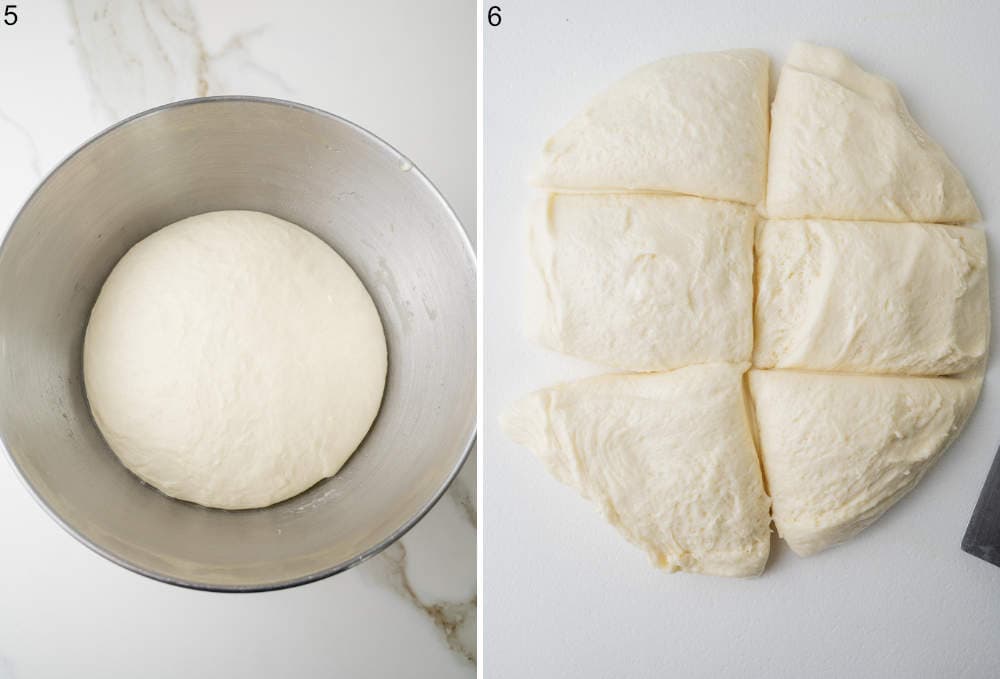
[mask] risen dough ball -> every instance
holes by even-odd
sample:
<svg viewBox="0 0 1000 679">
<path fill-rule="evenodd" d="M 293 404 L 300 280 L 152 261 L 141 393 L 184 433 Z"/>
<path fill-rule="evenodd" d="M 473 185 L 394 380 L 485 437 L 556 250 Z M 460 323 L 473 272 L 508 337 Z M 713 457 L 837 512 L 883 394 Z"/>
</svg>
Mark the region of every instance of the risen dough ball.
<svg viewBox="0 0 1000 679">
<path fill-rule="evenodd" d="M 212 507 L 236 509 L 266 506 L 295 495 L 338 471 L 366 435 L 379 409 L 385 383 L 387 351 L 381 322 L 371 297 L 349 265 L 325 243 L 298 226 L 263 213 L 226 210 L 192 217 L 163 228 L 137 244 L 120 260 L 105 283 L 92 312 L 84 345 L 84 377 L 92 412 L 109 445 L 127 467 L 143 479 L 170 496 Z"/>
</svg>

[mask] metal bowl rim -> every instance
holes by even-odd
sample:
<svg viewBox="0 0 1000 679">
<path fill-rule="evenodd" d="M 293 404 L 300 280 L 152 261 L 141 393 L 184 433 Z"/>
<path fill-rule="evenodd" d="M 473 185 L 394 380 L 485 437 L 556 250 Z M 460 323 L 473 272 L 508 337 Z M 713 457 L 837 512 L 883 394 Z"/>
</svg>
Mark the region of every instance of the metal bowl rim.
<svg viewBox="0 0 1000 679">
<path fill-rule="evenodd" d="M 7 447 L 3 431 L 0 431 L 0 446 L 21 481 L 35 500 L 53 520 L 81 543 L 104 558 L 139 575 L 168 584 L 196 590 L 219 592 L 259 592 L 285 589 L 317 581 L 345 571 L 378 554 L 403 536 L 430 511 L 451 485 L 467 459 L 476 441 L 475 421 L 461 455 L 441 486 L 411 517 L 376 544 L 350 559 L 302 576 L 283 581 L 242 585 L 215 584 L 174 577 L 140 566 L 94 543 L 67 523 L 45 500 L 31 483 Z M 451 224 L 460 237 L 467 257 L 475 270 L 476 259 L 471 243 L 465 230 L 451 206 L 431 180 L 399 150 L 364 127 L 347 119 L 319 108 L 283 99 L 249 95 L 221 95 L 180 100 L 151 108 L 127 117 L 92 136 L 64 157 L 39 183 L 19 209 L 0 243 L 1 253 L 25 210 L 56 173 L 76 156 L 94 143 L 118 129 L 168 110 L 187 106 L 231 102 L 242 102 L 289 107 L 331 119 L 342 124 L 373 143 L 382 150 L 404 160 L 445 210 Z"/>
</svg>

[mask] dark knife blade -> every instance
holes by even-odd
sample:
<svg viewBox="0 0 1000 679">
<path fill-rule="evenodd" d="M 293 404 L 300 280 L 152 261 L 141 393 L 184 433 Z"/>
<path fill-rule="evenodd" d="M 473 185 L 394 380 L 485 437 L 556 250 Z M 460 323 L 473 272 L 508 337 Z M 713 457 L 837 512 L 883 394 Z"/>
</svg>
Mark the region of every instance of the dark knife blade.
<svg viewBox="0 0 1000 679">
<path fill-rule="evenodd" d="M 1000 566 L 1000 449 L 995 457 L 962 542 L 962 549 L 966 552 L 995 565 Z"/>
</svg>

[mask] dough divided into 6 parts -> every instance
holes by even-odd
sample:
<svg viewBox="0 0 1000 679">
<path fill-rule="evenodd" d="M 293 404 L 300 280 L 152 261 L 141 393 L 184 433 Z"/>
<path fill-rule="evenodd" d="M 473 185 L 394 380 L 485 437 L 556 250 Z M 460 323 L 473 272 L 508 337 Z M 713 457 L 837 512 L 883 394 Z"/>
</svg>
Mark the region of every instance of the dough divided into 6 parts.
<svg viewBox="0 0 1000 679">
<path fill-rule="evenodd" d="M 980 217 L 964 180 L 941 149 L 914 123 L 893 84 L 861 70 L 837 50 L 797 43 L 782 73 L 772 113 L 767 169 L 759 160 L 759 140 L 768 136 L 768 117 L 759 115 L 760 92 L 767 92 L 767 58 L 752 50 L 673 57 L 640 69 L 604 93 L 547 144 L 537 182 L 552 192 L 532 218 L 529 240 L 536 286 L 529 288 L 528 332 L 544 346 L 619 369 L 669 372 L 644 376 L 610 375 L 539 391 L 517 403 L 502 421 L 512 438 L 536 451 L 557 478 L 575 487 L 662 568 L 726 575 L 759 574 L 766 560 L 767 509 L 772 499 L 775 527 L 797 553 L 808 555 L 854 536 L 912 488 L 957 434 L 974 407 L 982 381 L 990 331 L 985 237 L 977 229 L 920 222 L 963 223 Z M 755 408 L 744 408 L 742 377 L 749 345 L 754 366 L 747 379 Z M 771 498 L 766 495 L 752 440 L 743 434 L 757 425 L 759 451 Z M 753 231 L 754 214 L 735 203 L 755 204 L 770 217 Z M 708 389 L 704 385 L 728 383 L 729 400 Z M 724 82 L 733 94 L 728 98 L 715 86 Z M 687 418 L 703 415 L 707 430 Z M 696 199 L 649 192 L 695 194 Z"/>
</svg>

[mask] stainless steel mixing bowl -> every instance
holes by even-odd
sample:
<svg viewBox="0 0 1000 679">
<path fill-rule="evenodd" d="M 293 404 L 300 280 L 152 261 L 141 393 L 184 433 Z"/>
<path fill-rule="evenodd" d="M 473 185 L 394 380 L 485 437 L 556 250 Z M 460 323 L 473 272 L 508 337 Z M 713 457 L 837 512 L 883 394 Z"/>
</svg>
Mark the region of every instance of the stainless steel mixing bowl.
<svg viewBox="0 0 1000 679">
<path fill-rule="evenodd" d="M 0 252 L 0 436 L 18 472 L 49 513 L 81 541 L 121 566 L 170 583 L 213 590 L 248 591 L 296 585 L 342 571 L 372 556 L 410 528 L 441 496 L 467 455 L 475 431 L 475 262 L 462 226 L 437 191 L 401 154 L 362 128 L 325 112 L 284 101 L 244 97 L 220 97 L 179 102 L 142 113 L 105 131 L 70 156 L 36 189 L 15 220 Z M 82 343 L 90 309 L 106 276 L 129 247 L 160 227 L 193 214 L 229 209 L 262 210 L 303 226 L 330 244 L 351 264 L 371 292 L 385 324 L 390 360 L 384 402 L 372 430 L 346 466 L 334 477 L 281 504 L 259 510 L 221 511 L 171 499 L 139 481 L 112 454 L 91 418 L 82 381 Z"/>
</svg>

